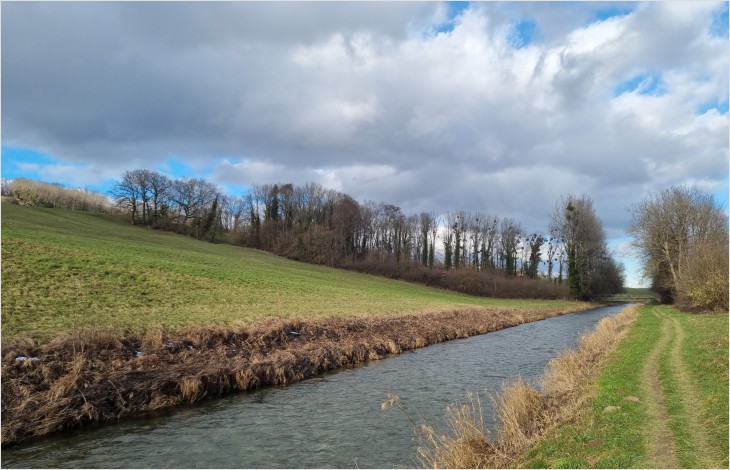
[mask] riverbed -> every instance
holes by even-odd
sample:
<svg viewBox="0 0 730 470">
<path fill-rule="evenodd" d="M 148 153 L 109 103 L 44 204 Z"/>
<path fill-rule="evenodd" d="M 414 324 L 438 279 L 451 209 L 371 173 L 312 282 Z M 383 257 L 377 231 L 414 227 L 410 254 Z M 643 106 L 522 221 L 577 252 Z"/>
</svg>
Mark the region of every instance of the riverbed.
<svg viewBox="0 0 730 470">
<path fill-rule="evenodd" d="M 114 424 L 82 429 L 4 449 L 2 455 L 2 467 L 127 468 L 385 468 L 418 466 L 417 455 L 418 441 L 413 425 L 427 424 L 445 430 L 443 420 L 446 407 L 456 401 L 463 401 L 467 391 L 498 390 L 504 381 L 520 376 L 529 381 L 537 381 L 548 361 L 564 350 L 575 347 L 580 336 L 591 330 L 601 318 L 619 313 L 626 305 L 618 305 L 585 311 L 525 324 L 481 335 L 434 345 L 356 368 L 330 373 L 284 387 L 272 387 L 200 403 L 153 417 L 129 419 Z M 381 409 L 389 391 L 400 397 L 399 406 Z M 488 399 L 483 399 L 487 423 L 491 418 Z"/>
</svg>

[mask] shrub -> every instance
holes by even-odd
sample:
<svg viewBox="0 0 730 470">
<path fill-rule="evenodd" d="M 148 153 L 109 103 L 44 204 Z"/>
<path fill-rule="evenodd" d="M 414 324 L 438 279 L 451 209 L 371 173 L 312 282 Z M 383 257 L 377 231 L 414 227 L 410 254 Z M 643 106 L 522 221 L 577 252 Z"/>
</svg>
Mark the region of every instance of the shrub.
<svg viewBox="0 0 730 470">
<path fill-rule="evenodd" d="M 695 247 L 687 258 L 683 273 L 678 283 L 676 301 L 677 305 L 680 309 L 692 311 L 727 312 L 729 307 L 728 299 L 729 273 L 728 259 L 729 255 L 727 241 L 718 240 L 714 242 L 702 244 Z"/>
<path fill-rule="evenodd" d="M 7 191 L 22 205 L 52 208 L 59 208 L 95 212 L 107 212 L 110 208 L 109 201 L 103 196 L 95 192 L 84 189 L 76 189 L 66 188 L 60 185 L 22 178 L 17 178 L 7 184 Z"/>
</svg>

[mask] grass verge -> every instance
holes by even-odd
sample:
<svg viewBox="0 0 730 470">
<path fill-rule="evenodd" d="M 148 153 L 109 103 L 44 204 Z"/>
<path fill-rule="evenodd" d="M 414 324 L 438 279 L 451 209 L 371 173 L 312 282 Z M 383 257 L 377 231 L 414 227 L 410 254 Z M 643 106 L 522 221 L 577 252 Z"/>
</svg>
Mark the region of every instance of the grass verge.
<svg viewBox="0 0 730 470">
<path fill-rule="evenodd" d="M 518 465 L 530 468 L 652 468 L 670 460 L 681 468 L 728 468 L 728 315 L 691 315 L 666 306 L 645 306 L 626 338 L 612 355 L 593 387 L 593 399 L 582 406 L 562 424 L 558 426 L 520 459 Z M 657 388 L 651 386 L 648 376 L 654 372 L 658 377 Z M 605 412 L 607 406 L 621 407 L 611 412 Z M 667 436 L 662 439 L 656 435 L 661 429 Z M 629 401 L 627 397 L 639 399 Z"/>
</svg>

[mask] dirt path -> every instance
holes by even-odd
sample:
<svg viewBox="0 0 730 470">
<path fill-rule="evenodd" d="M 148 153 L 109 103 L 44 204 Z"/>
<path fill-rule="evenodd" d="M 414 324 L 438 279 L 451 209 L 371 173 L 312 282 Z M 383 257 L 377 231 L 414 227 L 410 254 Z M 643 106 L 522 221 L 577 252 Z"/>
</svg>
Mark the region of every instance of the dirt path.
<svg viewBox="0 0 730 470">
<path fill-rule="evenodd" d="M 665 397 L 659 379 L 659 359 L 661 355 L 668 347 L 673 335 L 673 328 L 667 319 L 654 308 L 651 313 L 662 320 L 661 331 L 661 336 L 655 344 L 644 369 L 645 389 L 644 393 L 649 417 L 655 422 L 650 425 L 652 432 L 649 442 L 649 453 L 651 461 L 651 467 L 658 468 L 679 468 L 676 452 L 676 444 L 669 426 L 669 417 L 665 402 Z"/>
</svg>

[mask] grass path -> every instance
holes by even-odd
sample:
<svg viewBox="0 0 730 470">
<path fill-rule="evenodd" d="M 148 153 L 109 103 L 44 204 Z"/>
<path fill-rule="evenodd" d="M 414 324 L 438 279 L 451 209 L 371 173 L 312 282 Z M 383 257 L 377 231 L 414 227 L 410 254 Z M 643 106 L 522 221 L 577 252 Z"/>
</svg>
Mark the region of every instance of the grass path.
<svg viewBox="0 0 730 470">
<path fill-rule="evenodd" d="M 673 387 L 672 397 L 675 402 L 679 412 L 674 415 L 678 417 L 671 425 L 679 443 L 679 458 L 681 466 L 687 468 L 719 468 L 723 466 L 722 462 L 715 458 L 716 453 L 704 451 L 711 447 L 700 405 L 701 398 L 694 381 L 682 356 L 686 333 L 683 325 L 676 317 L 665 314 L 654 308 L 653 312 L 661 317 L 663 322 L 671 324 L 673 339 L 669 356 L 669 370 L 674 373 L 670 383 Z"/>
<path fill-rule="evenodd" d="M 626 337 L 612 355 L 593 386 L 592 402 L 578 410 L 523 457 L 521 465 L 536 468 L 728 468 L 728 314 L 692 315 L 667 306 L 644 306 Z"/>
<path fill-rule="evenodd" d="M 675 441 L 669 427 L 669 415 L 667 409 L 665 395 L 660 380 L 659 360 L 662 353 L 666 351 L 672 338 L 671 327 L 668 322 L 662 320 L 661 336 L 654 346 L 644 368 L 644 395 L 649 417 L 653 422 L 649 427 L 652 431 L 649 437 L 649 452 L 651 467 L 662 468 L 679 468 L 676 456 L 676 448 Z M 653 309 L 651 313 L 661 320 L 661 316 Z"/>
</svg>

